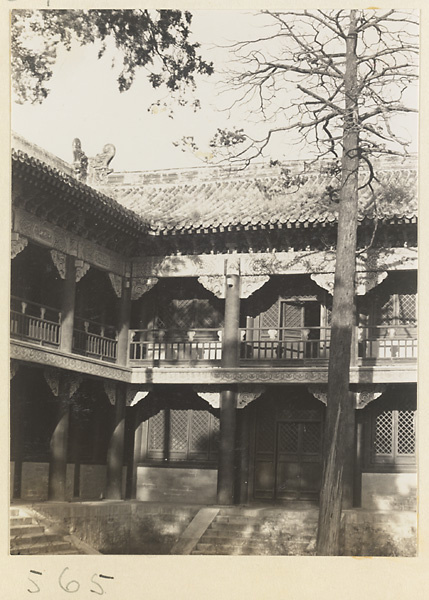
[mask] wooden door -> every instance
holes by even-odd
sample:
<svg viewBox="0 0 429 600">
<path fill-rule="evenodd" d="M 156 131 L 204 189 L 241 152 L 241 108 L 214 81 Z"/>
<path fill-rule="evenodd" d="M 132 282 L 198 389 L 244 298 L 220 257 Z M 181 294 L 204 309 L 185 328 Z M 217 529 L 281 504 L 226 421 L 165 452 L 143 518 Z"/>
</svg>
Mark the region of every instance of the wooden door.
<svg viewBox="0 0 429 600">
<path fill-rule="evenodd" d="M 284 500 L 296 499 L 301 500 L 317 499 L 319 493 L 321 478 L 321 445 L 322 425 L 321 421 L 287 421 L 277 423 L 276 482 L 275 499 Z"/>
</svg>

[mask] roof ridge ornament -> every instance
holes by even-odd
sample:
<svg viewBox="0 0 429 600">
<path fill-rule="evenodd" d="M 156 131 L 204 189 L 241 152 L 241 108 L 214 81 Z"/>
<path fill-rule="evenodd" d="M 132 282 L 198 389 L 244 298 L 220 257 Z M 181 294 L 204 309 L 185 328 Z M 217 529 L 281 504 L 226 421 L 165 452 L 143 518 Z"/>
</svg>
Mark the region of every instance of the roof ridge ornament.
<svg viewBox="0 0 429 600">
<path fill-rule="evenodd" d="M 116 149 L 114 145 L 110 143 L 104 145 L 102 152 L 93 157 L 89 157 L 83 152 L 81 142 L 79 138 L 73 139 L 73 166 L 75 177 L 80 181 L 93 186 L 97 186 L 106 183 L 107 176 L 114 171 L 109 166 L 116 153 Z"/>
</svg>

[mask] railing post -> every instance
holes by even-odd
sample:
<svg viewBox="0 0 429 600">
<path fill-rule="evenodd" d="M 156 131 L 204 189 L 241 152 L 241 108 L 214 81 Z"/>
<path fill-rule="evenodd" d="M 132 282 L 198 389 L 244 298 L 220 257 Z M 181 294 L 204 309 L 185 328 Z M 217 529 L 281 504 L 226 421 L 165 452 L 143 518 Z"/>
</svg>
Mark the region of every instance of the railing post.
<svg viewBox="0 0 429 600">
<path fill-rule="evenodd" d="M 60 345 L 60 350 L 64 352 L 71 353 L 73 344 L 73 334 L 74 322 L 75 304 L 76 276 L 75 260 L 73 256 L 67 255 L 66 258 L 66 266 L 65 279 L 63 280 L 61 302 L 61 322 Z"/>
</svg>

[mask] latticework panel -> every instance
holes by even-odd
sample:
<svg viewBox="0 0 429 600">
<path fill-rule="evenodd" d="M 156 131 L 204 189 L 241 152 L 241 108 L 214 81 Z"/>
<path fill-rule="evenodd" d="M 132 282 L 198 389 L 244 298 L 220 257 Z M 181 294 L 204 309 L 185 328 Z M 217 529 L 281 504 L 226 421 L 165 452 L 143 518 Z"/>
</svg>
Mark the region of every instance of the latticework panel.
<svg viewBox="0 0 429 600">
<path fill-rule="evenodd" d="M 388 325 L 392 323 L 394 316 L 394 299 L 391 295 L 388 300 L 382 304 L 379 305 L 378 310 L 377 321 L 376 321 L 378 325 Z"/>
<path fill-rule="evenodd" d="M 320 421 L 321 417 L 320 410 L 316 409 L 299 409 L 292 407 L 288 408 L 285 408 L 280 411 L 279 416 L 282 420 L 305 421 Z"/>
<path fill-rule="evenodd" d="M 211 415 L 210 423 L 211 431 L 211 449 L 214 453 L 218 452 L 219 447 L 220 431 L 220 423 L 218 418 L 213 415 Z"/>
<path fill-rule="evenodd" d="M 208 452 L 209 447 L 210 421 L 210 413 L 203 411 L 193 411 L 192 418 L 191 436 L 190 443 L 190 452 Z"/>
<path fill-rule="evenodd" d="M 415 454 L 415 434 L 414 411 L 398 411 L 398 425 L 397 448 L 398 454 L 405 455 Z"/>
<path fill-rule="evenodd" d="M 165 411 L 161 411 L 150 419 L 149 434 L 149 450 L 163 450 L 164 446 L 165 424 Z"/>
<path fill-rule="evenodd" d="M 277 329 L 279 325 L 278 302 L 275 302 L 271 307 L 261 314 L 261 327 L 266 328 L 270 328 Z"/>
<path fill-rule="evenodd" d="M 294 304 L 282 303 L 282 310 L 283 314 L 282 323 L 283 327 L 302 327 L 302 314 L 303 310 L 302 306 Z"/>
<path fill-rule="evenodd" d="M 258 423 L 257 434 L 257 451 L 263 453 L 274 452 L 275 432 L 275 424 L 273 420 L 263 419 Z"/>
<path fill-rule="evenodd" d="M 290 422 L 286 423 L 279 423 L 278 440 L 278 446 L 279 452 L 290 453 L 298 453 L 299 439 L 299 424 L 295 422 Z"/>
<path fill-rule="evenodd" d="M 376 419 L 375 427 L 374 450 L 375 454 L 391 454 L 393 450 L 393 411 L 386 411 L 379 414 Z"/>
<path fill-rule="evenodd" d="M 416 296 L 413 294 L 402 294 L 398 296 L 399 310 L 399 320 L 401 324 L 416 324 Z"/>
<path fill-rule="evenodd" d="M 303 424 L 302 449 L 303 454 L 316 454 L 320 452 L 321 434 L 321 422 L 311 422 Z"/>
<path fill-rule="evenodd" d="M 188 443 L 188 411 L 184 410 L 172 410 L 170 414 L 170 448 L 172 452 L 186 452 Z"/>
</svg>

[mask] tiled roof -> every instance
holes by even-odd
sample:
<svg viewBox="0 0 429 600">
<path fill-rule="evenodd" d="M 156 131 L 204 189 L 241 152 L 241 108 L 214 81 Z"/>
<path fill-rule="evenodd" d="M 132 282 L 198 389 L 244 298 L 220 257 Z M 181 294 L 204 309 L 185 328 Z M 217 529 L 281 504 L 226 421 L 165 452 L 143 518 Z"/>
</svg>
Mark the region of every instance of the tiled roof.
<svg viewBox="0 0 429 600">
<path fill-rule="evenodd" d="M 140 215 L 158 233 L 195 231 L 207 229 L 254 227 L 308 226 L 318 223 L 325 224 L 335 222 L 338 215 L 338 206 L 335 195 L 336 180 L 330 175 L 312 170 L 301 185 L 296 185 L 293 178 L 299 169 L 297 163 L 291 163 L 290 175 L 285 178 L 280 169 L 262 165 L 244 171 L 232 173 L 218 168 L 191 169 L 186 171 L 170 171 L 112 174 L 109 179 L 109 194 L 125 207 Z M 359 219 L 373 219 L 376 214 L 379 219 L 405 221 L 414 220 L 417 215 L 417 173 L 414 163 L 407 164 L 383 164 L 376 172 L 380 183 L 374 183 L 374 193 L 362 190 L 359 202 Z"/>
</svg>

